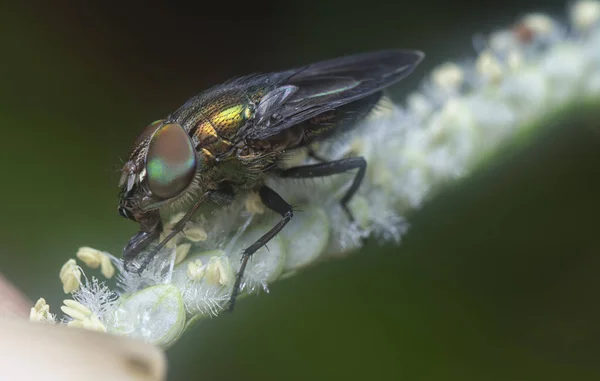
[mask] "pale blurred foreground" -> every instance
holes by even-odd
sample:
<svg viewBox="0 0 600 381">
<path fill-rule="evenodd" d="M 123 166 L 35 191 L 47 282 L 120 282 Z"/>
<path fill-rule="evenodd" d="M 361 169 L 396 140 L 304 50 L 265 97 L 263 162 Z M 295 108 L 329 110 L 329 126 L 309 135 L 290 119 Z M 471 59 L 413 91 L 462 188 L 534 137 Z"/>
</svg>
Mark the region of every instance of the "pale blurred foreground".
<svg viewBox="0 0 600 381">
<path fill-rule="evenodd" d="M 63 326 L 30 322 L 25 319 L 28 313 L 27 306 L 29 302 L 0 275 L 0 380 L 5 381 L 36 380 L 53 381 L 88 380 L 112 380 L 116 381 L 135 380 L 164 380 L 166 376 L 166 359 L 163 352 L 151 345 L 130 339 Z"/>
</svg>

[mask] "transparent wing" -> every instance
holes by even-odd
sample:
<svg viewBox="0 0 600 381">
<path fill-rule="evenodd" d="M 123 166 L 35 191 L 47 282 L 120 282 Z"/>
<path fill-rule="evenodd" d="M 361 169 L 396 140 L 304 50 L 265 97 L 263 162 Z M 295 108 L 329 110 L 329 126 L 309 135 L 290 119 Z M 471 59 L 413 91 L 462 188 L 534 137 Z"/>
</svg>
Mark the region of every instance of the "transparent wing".
<svg viewBox="0 0 600 381">
<path fill-rule="evenodd" d="M 301 68 L 279 73 L 276 87 L 264 96 L 257 105 L 254 126 L 246 131 L 249 139 L 264 139 L 325 112 L 373 94 L 399 81 L 409 75 L 424 57 L 423 53 L 417 51 L 395 50 L 386 50 L 343 57 L 311 64 Z"/>
</svg>

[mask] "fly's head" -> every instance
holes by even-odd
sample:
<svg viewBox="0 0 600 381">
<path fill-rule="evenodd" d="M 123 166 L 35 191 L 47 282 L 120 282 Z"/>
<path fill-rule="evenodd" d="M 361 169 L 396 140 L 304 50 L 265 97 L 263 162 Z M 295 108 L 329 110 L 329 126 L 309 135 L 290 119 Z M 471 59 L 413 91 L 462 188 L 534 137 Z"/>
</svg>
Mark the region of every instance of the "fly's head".
<svg viewBox="0 0 600 381">
<path fill-rule="evenodd" d="M 122 170 L 122 174 L 119 185 L 121 189 L 118 210 L 121 216 L 140 223 L 140 231 L 132 237 L 123 251 L 124 260 L 132 260 L 162 232 L 162 224 L 159 211 L 161 207 L 177 199 L 191 187 L 198 167 L 198 159 L 191 139 L 180 124 L 163 120 L 159 120 L 150 124 L 137 139 L 127 161 Z"/>
</svg>

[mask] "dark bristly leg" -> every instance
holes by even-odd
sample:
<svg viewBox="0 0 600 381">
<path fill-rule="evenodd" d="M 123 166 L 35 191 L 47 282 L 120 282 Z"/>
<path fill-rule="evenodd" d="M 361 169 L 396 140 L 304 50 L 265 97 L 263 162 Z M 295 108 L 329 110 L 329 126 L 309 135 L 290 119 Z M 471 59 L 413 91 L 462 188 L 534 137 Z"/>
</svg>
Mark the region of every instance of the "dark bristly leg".
<svg viewBox="0 0 600 381">
<path fill-rule="evenodd" d="M 259 193 L 261 200 L 265 206 L 281 215 L 282 219 L 270 230 L 250 246 L 244 250 L 242 254 L 241 265 L 240 269 L 237 274 L 235 282 L 229 302 L 228 311 L 233 311 L 236 299 L 240 291 L 241 283 L 248 260 L 256 251 L 266 244 L 281 231 L 286 224 L 290 221 L 293 216 L 293 207 L 285 201 L 281 196 L 267 186 L 260 187 Z"/>
<path fill-rule="evenodd" d="M 350 187 L 340 202 L 345 212 L 350 220 L 354 222 L 354 218 L 347 205 L 358 189 L 364 178 L 367 164 L 365 159 L 361 157 L 355 157 L 328 162 L 291 168 L 278 173 L 279 176 L 285 178 L 308 178 L 329 176 L 346 172 L 355 169 L 359 169 Z M 231 312 L 234 308 L 235 302 L 240 290 L 242 278 L 249 259 L 255 252 L 271 240 L 276 234 L 280 232 L 293 216 L 293 208 L 279 195 L 273 190 L 263 185 L 259 192 L 261 200 L 265 206 L 281 215 L 282 219 L 278 224 L 260 238 L 243 252 L 242 256 L 240 269 L 237 275 L 230 299 L 228 310 Z"/>
<path fill-rule="evenodd" d="M 290 178 L 308 178 L 328 176 L 342 173 L 354 169 L 358 170 L 350 187 L 340 202 L 343 209 L 353 223 L 355 219 L 347 205 L 360 186 L 365 175 L 367 164 L 366 160 L 361 157 L 355 157 L 311 165 L 296 167 L 284 170 L 279 173 L 279 177 Z"/>
<path fill-rule="evenodd" d="M 202 205 L 207 201 L 214 202 L 221 205 L 225 205 L 229 203 L 233 200 L 233 194 L 221 191 L 208 191 L 200 198 L 193 205 L 186 213 L 175 225 L 172 230 L 157 246 L 153 248 L 151 252 L 144 256 L 139 266 L 136 270 L 138 274 L 141 274 L 160 250 L 176 235 L 182 231 L 187 223 L 198 209 Z"/>
</svg>

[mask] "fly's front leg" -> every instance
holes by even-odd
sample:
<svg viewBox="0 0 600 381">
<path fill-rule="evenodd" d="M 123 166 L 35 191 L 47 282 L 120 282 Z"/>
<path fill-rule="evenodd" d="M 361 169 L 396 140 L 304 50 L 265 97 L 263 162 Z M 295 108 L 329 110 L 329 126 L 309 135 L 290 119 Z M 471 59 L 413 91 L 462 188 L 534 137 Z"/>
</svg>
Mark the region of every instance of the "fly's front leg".
<svg viewBox="0 0 600 381">
<path fill-rule="evenodd" d="M 366 170 L 367 164 L 366 160 L 362 157 L 354 157 L 316 164 L 296 167 L 287 169 L 280 172 L 278 176 L 285 178 L 309 178 L 329 176 L 346 172 L 354 169 L 358 169 L 356 174 L 350 187 L 340 202 L 343 209 L 347 215 L 350 221 L 354 222 L 354 217 L 347 205 L 360 186 L 364 178 Z"/>
<path fill-rule="evenodd" d="M 182 231 L 187 223 L 200 207 L 202 205 L 207 201 L 212 201 L 222 206 L 230 203 L 233 199 L 233 194 L 223 191 L 208 191 L 200 198 L 193 205 L 175 225 L 172 230 L 151 252 L 144 256 L 136 271 L 140 275 L 156 255 L 165 245 L 179 233 Z"/>
<path fill-rule="evenodd" d="M 242 254 L 241 265 L 236 277 L 235 283 L 230 297 L 228 311 L 233 311 L 236 299 L 240 291 L 241 283 L 248 260 L 256 251 L 266 244 L 282 230 L 286 224 L 290 221 L 293 216 L 293 207 L 285 201 L 282 197 L 269 187 L 264 186 L 260 188 L 259 193 L 261 200 L 265 206 L 281 215 L 282 219 L 270 230 L 250 246 L 244 250 Z"/>
</svg>

